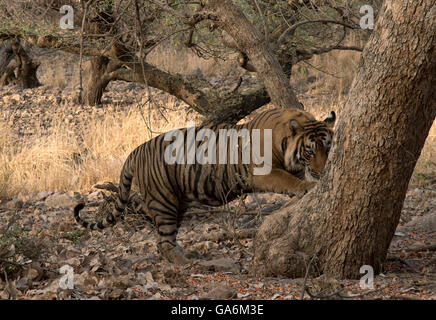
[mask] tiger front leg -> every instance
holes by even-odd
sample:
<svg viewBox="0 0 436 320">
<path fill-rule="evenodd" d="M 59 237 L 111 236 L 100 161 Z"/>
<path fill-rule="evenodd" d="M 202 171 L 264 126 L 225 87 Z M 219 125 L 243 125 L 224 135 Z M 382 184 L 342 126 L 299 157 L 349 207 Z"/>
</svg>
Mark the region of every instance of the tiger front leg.
<svg viewBox="0 0 436 320">
<path fill-rule="evenodd" d="M 256 191 L 267 192 L 272 192 L 286 194 L 293 196 L 294 195 L 298 195 L 300 196 L 305 194 L 312 188 L 316 185 L 316 182 L 310 181 L 301 180 L 286 171 L 281 169 L 273 168 L 269 174 L 265 175 L 253 175 L 253 186 Z"/>
</svg>

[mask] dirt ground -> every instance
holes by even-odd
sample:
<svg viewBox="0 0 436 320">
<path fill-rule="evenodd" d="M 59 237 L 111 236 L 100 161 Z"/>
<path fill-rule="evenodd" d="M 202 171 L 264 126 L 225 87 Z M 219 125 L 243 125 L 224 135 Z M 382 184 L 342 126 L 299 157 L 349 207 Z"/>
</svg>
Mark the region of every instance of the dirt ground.
<svg viewBox="0 0 436 320">
<path fill-rule="evenodd" d="M 74 220 L 72 208 L 79 200 L 88 204 L 81 214 L 85 219 L 92 220 L 102 215 L 96 213 L 103 200 L 102 191 L 95 188 L 89 193 L 50 190 L 20 195 L 16 198 L 4 200 L 0 203 L 0 298 L 5 299 L 303 299 L 436 299 L 436 179 L 432 178 L 420 187 L 410 187 L 406 197 L 399 226 L 392 241 L 382 273 L 375 276 L 373 289 L 361 289 L 359 280 L 339 281 L 322 277 L 313 279 L 261 278 L 251 275 L 252 241 L 256 228 L 262 223 L 264 217 L 285 204 L 287 197 L 275 194 L 250 195 L 223 208 L 200 207 L 187 213 L 179 233 L 179 242 L 186 250 L 196 252 L 197 256 L 193 263 L 182 267 L 165 262 L 156 249 L 153 229 L 141 216 L 131 215 L 111 229 L 91 232 L 82 230 Z M 60 105 L 63 99 L 71 99 L 71 91 L 45 87 L 22 91 L 12 87 L 1 88 L 0 107 L 3 117 L 8 119 L 18 141 L 24 139 L 35 132 L 35 119 L 44 126 L 37 129 L 50 131 L 52 112 L 65 112 L 70 125 L 85 117 L 88 112 L 101 112 L 71 104 L 73 110 L 62 108 L 48 110 L 47 105 Z M 134 102 L 135 87 L 131 86 L 132 95 L 115 91 L 107 92 L 102 101 L 119 102 L 120 110 Z M 38 103 L 31 102 L 33 96 L 38 96 Z"/>
</svg>

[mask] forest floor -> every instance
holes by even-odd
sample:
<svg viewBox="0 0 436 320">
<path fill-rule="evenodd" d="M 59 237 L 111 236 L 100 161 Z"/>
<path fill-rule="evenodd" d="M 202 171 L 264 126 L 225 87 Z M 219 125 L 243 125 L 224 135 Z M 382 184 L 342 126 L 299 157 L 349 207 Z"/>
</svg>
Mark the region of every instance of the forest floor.
<svg viewBox="0 0 436 320">
<path fill-rule="evenodd" d="M 355 299 L 436 299 L 436 177 L 428 177 L 418 186 L 410 186 L 404 204 L 399 225 L 391 244 L 382 272 L 374 277 L 373 288 L 361 288 L 359 280 L 336 280 L 323 277 L 304 279 L 273 278 L 257 277 L 250 273 L 253 248 L 253 237 L 256 229 L 267 215 L 286 204 L 287 197 L 275 194 L 250 195 L 221 208 L 206 207 L 193 209 L 186 214 L 178 238 L 180 244 L 188 251 L 195 251 L 199 256 L 189 265 L 177 266 L 164 261 L 156 250 L 154 231 L 141 216 L 129 215 L 112 228 L 102 231 L 85 231 L 76 224 L 71 210 L 77 202 L 84 201 L 87 205 L 80 215 L 89 221 L 102 216 L 96 212 L 104 201 L 102 191 L 94 188 L 87 192 L 47 190 L 18 195 L 14 198 L 0 201 L 0 299 Z M 37 131 L 50 133 L 52 113 L 63 112 L 66 125 L 73 127 L 79 119 L 86 119 L 87 114 L 102 111 L 69 103 L 61 103 L 62 98 L 71 101 L 71 91 L 44 87 L 22 91 L 11 86 L 0 89 L 0 110 L 12 129 L 14 140 L 25 141 Z M 103 102 L 118 103 L 122 108 L 136 102 L 132 85 L 132 93 L 124 88 L 121 96 L 119 91 L 109 91 L 104 97 Z M 62 104 L 62 108 L 48 108 Z"/>
</svg>

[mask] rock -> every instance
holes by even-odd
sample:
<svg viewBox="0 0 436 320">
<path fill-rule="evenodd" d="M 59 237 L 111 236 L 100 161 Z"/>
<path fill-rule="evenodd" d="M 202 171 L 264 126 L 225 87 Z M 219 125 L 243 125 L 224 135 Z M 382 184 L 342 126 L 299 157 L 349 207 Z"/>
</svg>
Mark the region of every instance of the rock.
<svg viewBox="0 0 436 320">
<path fill-rule="evenodd" d="M 9 209 L 19 209 L 23 207 L 23 201 L 20 199 L 13 199 L 5 204 L 5 207 Z"/>
<path fill-rule="evenodd" d="M 202 254 L 205 255 L 212 250 L 218 248 L 218 244 L 211 241 L 203 241 L 194 245 L 194 249 L 198 251 Z"/>
<path fill-rule="evenodd" d="M 44 272 L 40 265 L 38 263 L 34 262 L 33 262 L 27 271 L 26 277 L 30 280 L 37 281 L 41 280 L 41 279 L 43 276 Z"/>
<path fill-rule="evenodd" d="M 22 98 L 19 94 L 14 94 L 7 96 L 3 97 L 3 102 L 6 104 L 16 104 L 22 102 L 23 99 Z"/>
<path fill-rule="evenodd" d="M 397 233 L 399 232 L 404 233 L 402 232 L 407 232 L 414 231 L 424 233 L 429 233 L 436 232 L 436 211 L 433 211 L 423 216 L 419 216 L 415 217 L 409 222 L 403 226 L 398 227 L 396 231 Z"/>
<path fill-rule="evenodd" d="M 32 268 L 31 267 L 28 271 L 27 275 L 28 279 L 33 280 L 37 278 L 38 278 L 39 274 L 38 270 Z"/>
<path fill-rule="evenodd" d="M 80 193 L 72 191 L 69 191 L 65 193 L 67 194 L 67 195 L 74 199 L 79 200 L 80 200 L 81 196 Z"/>
<path fill-rule="evenodd" d="M 216 300 L 231 299 L 235 297 L 236 297 L 236 295 L 235 291 L 225 286 L 219 286 L 204 294 L 199 297 L 200 300 Z"/>
<path fill-rule="evenodd" d="M 30 285 L 29 284 L 30 280 L 24 277 L 16 281 L 16 288 L 19 290 L 24 291 L 28 289 Z"/>
<path fill-rule="evenodd" d="M 228 272 L 239 273 L 240 269 L 240 266 L 230 259 L 228 258 L 218 258 L 220 259 L 215 259 L 207 261 L 203 261 L 199 262 L 199 266 L 204 267 L 206 270 L 211 271 L 220 272 L 218 271 L 224 272 Z"/>
<path fill-rule="evenodd" d="M 76 200 L 69 195 L 65 193 L 54 193 L 46 198 L 45 203 L 46 206 L 56 208 L 69 208 L 73 207 L 77 204 L 77 200 Z"/>
<path fill-rule="evenodd" d="M 40 291 L 43 294 L 35 298 L 37 299 L 50 300 L 56 299 L 55 298 L 57 297 L 57 293 L 60 291 L 61 291 L 59 279 L 54 279 L 50 284 Z"/>
<path fill-rule="evenodd" d="M 80 266 L 81 263 L 79 258 L 78 257 L 74 257 L 69 259 L 68 259 L 63 262 L 64 263 L 70 266 L 72 266 L 76 267 Z"/>
<path fill-rule="evenodd" d="M 47 191 L 41 191 L 37 193 L 33 198 L 33 200 L 37 202 L 41 201 L 45 201 L 47 197 L 48 197 L 53 194 L 53 192 Z"/>
<path fill-rule="evenodd" d="M 95 191 L 97 192 L 94 192 L 88 195 L 87 198 L 88 201 L 94 201 L 101 200 L 103 198 L 100 191 Z"/>
</svg>

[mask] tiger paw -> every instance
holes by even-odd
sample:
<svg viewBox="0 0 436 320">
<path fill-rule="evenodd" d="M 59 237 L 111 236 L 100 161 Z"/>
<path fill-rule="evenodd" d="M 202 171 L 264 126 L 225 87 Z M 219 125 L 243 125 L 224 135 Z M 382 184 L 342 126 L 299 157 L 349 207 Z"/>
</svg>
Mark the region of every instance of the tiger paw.
<svg viewBox="0 0 436 320">
<path fill-rule="evenodd" d="M 191 260 L 196 259 L 202 259 L 203 257 L 201 253 L 199 251 L 195 250 L 188 250 L 185 255 L 187 258 Z"/>
<path fill-rule="evenodd" d="M 317 183 L 318 182 L 310 181 L 306 181 L 302 182 L 300 191 L 301 192 L 297 193 L 298 198 L 300 199 L 305 195 L 307 194 L 309 190 L 313 188 Z"/>
<path fill-rule="evenodd" d="M 187 264 L 191 262 L 186 256 L 184 250 L 180 245 L 176 244 L 176 245 L 170 248 L 162 246 L 159 246 L 159 250 L 161 253 L 168 261 L 177 265 L 183 265 Z"/>
</svg>

